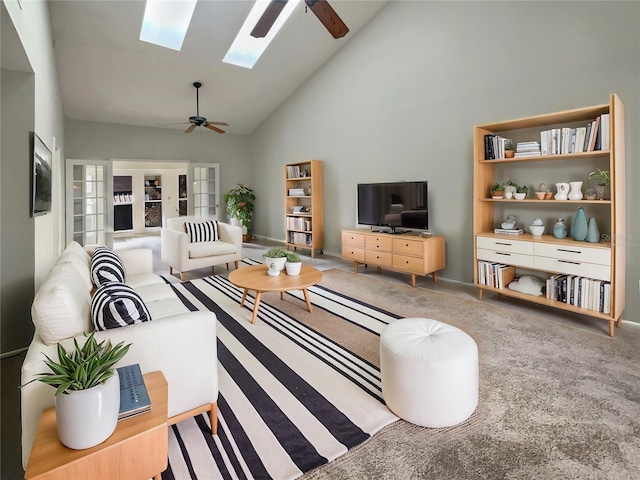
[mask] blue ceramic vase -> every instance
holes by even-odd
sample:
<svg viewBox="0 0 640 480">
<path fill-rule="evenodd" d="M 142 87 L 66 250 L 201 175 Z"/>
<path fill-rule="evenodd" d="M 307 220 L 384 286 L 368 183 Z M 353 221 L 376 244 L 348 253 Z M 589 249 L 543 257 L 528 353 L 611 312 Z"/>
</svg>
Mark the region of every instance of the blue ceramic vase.
<svg viewBox="0 0 640 480">
<path fill-rule="evenodd" d="M 571 232 L 570 234 L 573 239 L 577 241 L 585 241 L 588 232 L 588 228 L 586 216 L 583 208 L 581 206 L 578 210 L 571 226 Z"/>
<path fill-rule="evenodd" d="M 587 235 L 586 240 L 588 242 L 594 243 L 598 243 L 600 239 L 600 233 L 598 228 L 596 218 L 592 216 L 589 220 Z"/>
</svg>

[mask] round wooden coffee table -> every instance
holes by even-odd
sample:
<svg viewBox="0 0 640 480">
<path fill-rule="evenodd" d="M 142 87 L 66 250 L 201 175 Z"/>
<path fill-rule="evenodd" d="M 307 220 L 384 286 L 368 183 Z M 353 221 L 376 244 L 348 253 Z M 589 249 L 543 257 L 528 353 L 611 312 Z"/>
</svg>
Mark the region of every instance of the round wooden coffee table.
<svg viewBox="0 0 640 480">
<path fill-rule="evenodd" d="M 307 288 L 321 281 L 322 275 L 321 271 L 314 267 L 303 264 L 299 275 L 291 276 L 286 274 L 286 271 L 282 271 L 278 276 L 269 276 L 267 273 L 267 266 L 263 264 L 238 268 L 232 272 L 228 276 L 229 281 L 236 286 L 244 289 L 240 306 L 243 307 L 248 290 L 254 290 L 256 293 L 251 323 L 255 324 L 262 293 L 267 292 L 280 292 L 281 299 L 283 296 L 283 292 L 291 290 L 302 290 L 309 312 L 312 312 L 312 308 L 309 298 Z"/>
</svg>

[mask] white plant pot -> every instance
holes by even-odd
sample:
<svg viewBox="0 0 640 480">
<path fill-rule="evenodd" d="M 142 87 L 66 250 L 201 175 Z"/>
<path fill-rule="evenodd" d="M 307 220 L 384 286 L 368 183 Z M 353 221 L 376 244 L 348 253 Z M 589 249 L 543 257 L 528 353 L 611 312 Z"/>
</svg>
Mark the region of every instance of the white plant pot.
<svg viewBox="0 0 640 480">
<path fill-rule="evenodd" d="M 111 436 L 117 425 L 120 403 L 120 389 L 118 372 L 104 383 L 87 390 L 73 391 L 68 394 L 61 394 L 55 397 L 55 404 L 58 434 L 61 442 L 69 448 L 78 450 L 92 447 L 101 443 Z"/>
<path fill-rule="evenodd" d="M 242 228 L 243 230 L 243 235 L 247 235 L 248 232 L 246 227 L 244 227 L 241 221 L 235 217 L 229 217 L 229 223 L 233 226 L 237 226 Z"/>
<path fill-rule="evenodd" d="M 287 275 L 294 276 L 299 274 L 301 270 L 302 263 L 298 262 L 294 263 L 286 262 L 285 265 Z"/>
<path fill-rule="evenodd" d="M 279 271 L 283 271 L 285 268 L 286 257 L 282 257 L 274 258 L 263 257 L 263 261 L 267 266 L 269 269 L 271 264 L 275 264 L 275 268 Z"/>
</svg>

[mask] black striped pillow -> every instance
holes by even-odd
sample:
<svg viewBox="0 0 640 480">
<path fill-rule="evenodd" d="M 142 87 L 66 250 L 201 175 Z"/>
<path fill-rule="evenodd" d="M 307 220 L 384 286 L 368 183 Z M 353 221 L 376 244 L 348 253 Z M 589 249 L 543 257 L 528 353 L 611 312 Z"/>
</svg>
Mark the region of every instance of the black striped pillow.
<svg viewBox="0 0 640 480">
<path fill-rule="evenodd" d="M 146 306 L 136 291 L 129 286 L 123 283 L 114 282 L 103 285 L 97 290 L 92 299 L 91 310 L 91 315 L 95 330 L 105 330 L 139 323 L 152 320 L 150 314 Z"/>
<path fill-rule="evenodd" d="M 218 221 L 207 221 L 197 223 L 185 222 L 185 227 L 190 243 L 216 241 L 219 239 L 218 232 Z"/>
<path fill-rule="evenodd" d="M 124 265 L 121 260 L 113 250 L 107 247 L 103 246 L 97 248 L 94 252 L 91 259 L 91 276 L 94 283 L 97 287 L 109 282 L 125 282 L 126 271 Z"/>
</svg>

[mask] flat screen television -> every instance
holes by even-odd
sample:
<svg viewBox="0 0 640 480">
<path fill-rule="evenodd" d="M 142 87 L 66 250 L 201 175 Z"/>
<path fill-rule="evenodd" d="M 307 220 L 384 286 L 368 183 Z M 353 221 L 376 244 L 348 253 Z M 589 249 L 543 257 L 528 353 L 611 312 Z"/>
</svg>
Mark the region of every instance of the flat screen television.
<svg viewBox="0 0 640 480">
<path fill-rule="evenodd" d="M 403 182 L 368 183 L 357 185 L 357 220 L 359 224 L 388 227 L 391 233 L 403 233 L 396 228 L 428 230 L 429 226 L 428 217 L 428 181 L 408 181 Z"/>
<path fill-rule="evenodd" d="M 32 204 L 32 216 L 42 215 L 51 212 L 52 204 L 52 185 L 51 152 L 35 133 L 32 133 L 32 180 L 31 184 Z"/>
</svg>

